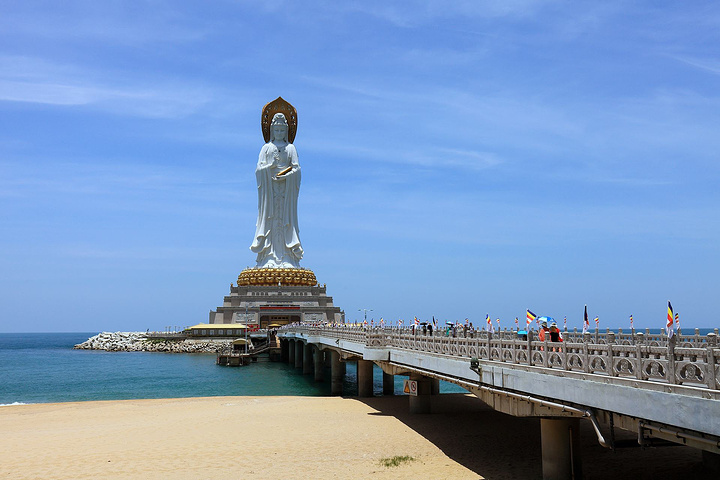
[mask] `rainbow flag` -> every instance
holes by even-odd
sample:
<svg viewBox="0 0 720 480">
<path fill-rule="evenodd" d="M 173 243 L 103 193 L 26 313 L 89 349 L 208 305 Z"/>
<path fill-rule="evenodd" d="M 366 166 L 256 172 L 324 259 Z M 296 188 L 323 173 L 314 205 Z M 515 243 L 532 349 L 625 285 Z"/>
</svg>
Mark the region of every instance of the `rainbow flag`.
<svg viewBox="0 0 720 480">
<path fill-rule="evenodd" d="M 672 338 L 674 334 L 673 326 L 674 314 L 672 306 L 669 300 L 668 302 L 668 307 L 667 318 L 666 331 L 668 338 Z"/>
<path fill-rule="evenodd" d="M 536 320 L 537 316 L 532 312 L 528 309 L 526 314 L 527 318 L 527 326 L 529 326 L 533 323 L 532 322 Z"/>
</svg>

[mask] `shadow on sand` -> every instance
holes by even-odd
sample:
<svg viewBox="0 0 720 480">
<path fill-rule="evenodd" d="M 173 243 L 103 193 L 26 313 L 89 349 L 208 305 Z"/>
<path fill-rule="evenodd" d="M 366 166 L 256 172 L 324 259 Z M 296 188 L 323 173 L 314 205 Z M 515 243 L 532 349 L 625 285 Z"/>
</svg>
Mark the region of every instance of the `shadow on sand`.
<svg viewBox="0 0 720 480">
<path fill-rule="evenodd" d="M 404 396 L 390 396 L 366 398 L 355 398 L 377 411 L 370 415 L 389 415 L 396 418 L 441 449 L 448 457 L 488 480 L 519 479 L 542 479 L 540 431 L 540 421 L 536 418 L 520 418 L 496 412 L 471 394 L 443 394 L 432 398 L 432 414 L 416 415 L 408 413 L 408 398 Z M 619 449 L 614 452 L 600 446 L 589 421 L 580 422 L 583 472 L 585 480 L 608 479 L 656 480 L 661 479 L 701 479 L 716 478 L 714 474 L 702 468 L 701 451 L 681 446 L 642 449 L 638 448 Z M 634 434 L 616 429 L 616 439 L 636 439 Z"/>
</svg>

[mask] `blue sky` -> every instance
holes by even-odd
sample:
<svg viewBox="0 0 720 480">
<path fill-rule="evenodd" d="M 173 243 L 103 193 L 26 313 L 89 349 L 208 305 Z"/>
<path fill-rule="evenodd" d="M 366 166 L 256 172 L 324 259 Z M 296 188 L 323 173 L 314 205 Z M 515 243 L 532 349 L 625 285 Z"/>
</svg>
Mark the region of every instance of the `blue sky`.
<svg viewBox="0 0 720 480">
<path fill-rule="evenodd" d="M 663 326 L 667 300 L 671 299 L 684 327 L 717 327 L 719 247 L 720 6 L 713 2 L 414 1 L 402 2 L 101 1 L 0 2 L 0 331 L 80 331 L 161 329 L 206 321 L 208 311 L 218 306 L 241 270 L 255 263 L 250 249 L 257 211 L 254 170 L 261 144 L 260 109 L 280 94 L 298 108 L 297 148 L 303 173 L 299 204 L 300 233 L 305 253 L 302 265 L 313 270 L 351 321 L 363 318 L 359 309 L 372 309 L 367 318 L 427 318 L 483 320 L 487 312 L 507 327 L 528 308 L 580 328 L 584 304 L 603 327 L 628 327 L 631 313 L 638 328 Z"/>
</svg>

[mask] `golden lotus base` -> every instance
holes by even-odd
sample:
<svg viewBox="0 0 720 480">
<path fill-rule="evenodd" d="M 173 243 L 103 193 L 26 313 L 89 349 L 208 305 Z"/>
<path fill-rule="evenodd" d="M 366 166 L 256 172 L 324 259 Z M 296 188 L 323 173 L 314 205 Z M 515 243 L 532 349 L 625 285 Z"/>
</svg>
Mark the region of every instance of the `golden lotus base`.
<svg viewBox="0 0 720 480">
<path fill-rule="evenodd" d="M 238 277 L 238 285 L 267 286 L 276 286 L 279 284 L 283 286 L 312 286 L 317 285 L 317 281 L 314 272 L 308 269 L 282 268 L 253 268 L 243 270 Z"/>
</svg>

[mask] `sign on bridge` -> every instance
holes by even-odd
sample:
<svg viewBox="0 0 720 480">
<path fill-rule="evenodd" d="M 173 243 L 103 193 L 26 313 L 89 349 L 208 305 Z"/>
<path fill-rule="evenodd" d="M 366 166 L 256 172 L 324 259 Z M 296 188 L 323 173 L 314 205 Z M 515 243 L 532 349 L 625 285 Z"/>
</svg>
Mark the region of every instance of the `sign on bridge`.
<svg viewBox="0 0 720 480">
<path fill-rule="evenodd" d="M 417 381 L 409 380 L 404 380 L 404 384 L 403 391 L 406 394 L 412 395 L 413 396 L 417 396 Z"/>
</svg>

